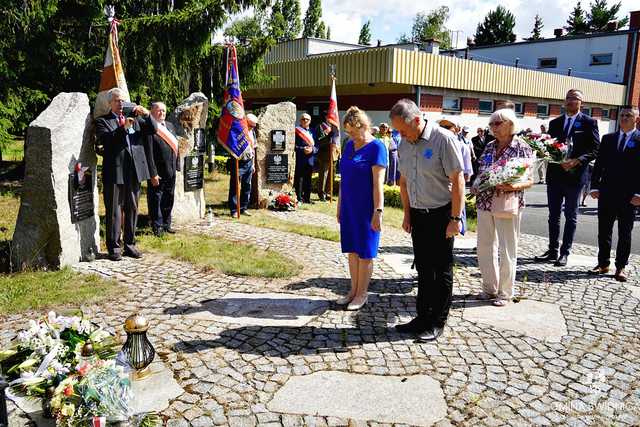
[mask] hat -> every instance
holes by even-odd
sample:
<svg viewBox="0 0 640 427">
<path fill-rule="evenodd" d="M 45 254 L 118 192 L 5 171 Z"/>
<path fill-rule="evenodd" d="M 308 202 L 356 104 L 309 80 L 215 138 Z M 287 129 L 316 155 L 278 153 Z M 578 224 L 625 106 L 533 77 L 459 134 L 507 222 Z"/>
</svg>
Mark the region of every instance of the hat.
<svg viewBox="0 0 640 427">
<path fill-rule="evenodd" d="M 462 132 L 468 133 L 470 130 L 468 126 L 464 126 L 463 128 L 462 126 Z"/>
<path fill-rule="evenodd" d="M 247 121 L 249 125 L 254 126 L 257 124 L 258 119 L 254 114 L 250 113 L 249 112 L 246 116 Z"/>
<path fill-rule="evenodd" d="M 300 119 L 304 119 L 305 118 L 310 120 L 311 118 L 311 116 L 307 113 L 303 113 L 300 118 Z"/>
<path fill-rule="evenodd" d="M 389 128 L 389 125 L 385 122 L 383 122 L 379 124 L 380 129 L 381 128 L 384 127 Z"/>
</svg>

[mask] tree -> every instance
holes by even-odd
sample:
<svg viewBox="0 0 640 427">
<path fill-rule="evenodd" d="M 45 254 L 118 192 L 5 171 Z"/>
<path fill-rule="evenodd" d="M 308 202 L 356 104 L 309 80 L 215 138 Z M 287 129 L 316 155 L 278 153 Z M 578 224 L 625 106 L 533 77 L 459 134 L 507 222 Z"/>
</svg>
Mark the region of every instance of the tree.
<svg viewBox="0 0 640 427">
<path fill-rule="evenodd" d="M 326 39 L 326 29 L 325 25 L 323 21 L 320 21 L 315 34 L 314 37 L 324 39 Z"/>
<path fill-rule="evenodd" d="M 286 36 L 287 28 L 287 24 L 286 20 L 282 11 L 282 0 L 276 0 L 271 9 L 271 14 L 268 25 L 268 32 L 271 38 L 276 42 L 282 42 L 287 40 Z"/>
<path fill-rule="evenodd" d="M 302 28 L 301 18 L 300 17 L 301 13 L 300 0 L 282 0 L 282 7 L 281 12 L 284 18 L 286 25 L 284 36 L 284 40 L 292 40 L 298 37 Z"/>
<path fill-rule="evenodd" d="M 318 31 L 321 21 L 322 12 L 321 7 L 321 0 L 310 0 L 309 5 L 304 18 L 303 25 L 303 37 L 317 37 Z"/>
<path fill-rule="evenodd" d="M 260 37 L 263 29 L 262 26 L 262 21 L 260 16 L 249 16 L 243 17 L 233 22 L 230 26 L 225 29 L 223 34 L 237 43 L 245 45 L 249 43 L 253 40 Z"/>
<path fill-rule="evenodd" d="M 0 9 L 0 32 L 4 35 L 0 39 L 0 143 L 13 135 L 23 135 L 24 129 L 57 93 L 79 91 L 88 93 L 92 104 L 95 99 L 105 55 L 108 28 L 103 9 L 108 0 L 43 0 L 26 3 L 22 0 L 3 0 L 8 4 Z M 224 45 L 211 45 L 211 34 L 221 29 L 231 16 L 252 7 L 256 10 L 264 10 L 269 0 L 209 0 L 175 1 L 140 0 L 132 2 L 117 2 L 116 15 L 119 21 L 119 46 L 131 98 L 147 105 L 152 100 L 163 100 L 170 108 L 194 91 L 201 91 L 208 95 L 213 94 L 210 104 L 210 117 L 214 118 L 222 101 L 226 55 Z M 238 46 L 238 60 L 243 86 L 266 80 L 262 58 L 272 43 L 270 38 L 259 36 L 252 39 L 250 44 Z M 245 22 L 235 27 L 237 37 L 243 34 Z"/>
<path fill-rule="evenodd" d="M 370 46 L 371 44 L 371 39 L 370 20 L 368 20 L 362 27 L 360 31 L 358 42 L 358 44 L 362 45 L 366 45 Z"/>
<path fill-rule="evenodd" d="M 433 10 L 427 14 L 421 12 L 416 15 L 413 21 L 411 35 L 402 34 L 397 42 L 402 43 L 423 43 L 428 40 L 435 39 L 439 41 L 442 49 L 451 49 L 451 36 L 445 24 L 449 17 L 449 9 L 446 5 Z"/>
<path fill-rule="evenodd" d="M 331 40 L 331 33 L 330 29 L 331 30 L 329 26 L 327 26 L 326 37 L 327 40 Z"/>
<path fill-rule="evenodd" d="M 566 30 L 569 35 L 583 34 L 589 31 L 589 25 L 586 18 L 585 13 L 581 6 L 581 2 L 579 0 L 571 13 L 567 22 Z"/>
<path fill-rule="evenodd" d="M 592 32 L 606 32 L 609 21 L 618 21 L 617 25 L 614 31 L 628 24 L 628 17 L 618 20 L 617 15 L 621 7 L 621 3 L 619 2 L 608 8 L 607 0 L 595 0 L 595 2 L 590 4 L 590 10 L 587 16 L 589 31 Z"/>
<path fill-rule="evenodd" d="M 515 26 L 515 18 L 512 13 L 502 6 L 498 6 L 495 10 L 488 13 L 482 23 L 478 24 L 475 36 L 475 45 L 482 46 L 505 43 L 511 43 L 516 40 L 516 36 L 513 31 Z"/>
<path fill-rule="evenodd" d="M 532 32 L 532 36 L 526 39 L 527 40 L 531 41 L 540 40 L 543 38 L 541 33 L 542 31 L 543 26 L 544 27 L 542 19 L 537 13 L 534 19 L 534 26 Z"/>
</svg>

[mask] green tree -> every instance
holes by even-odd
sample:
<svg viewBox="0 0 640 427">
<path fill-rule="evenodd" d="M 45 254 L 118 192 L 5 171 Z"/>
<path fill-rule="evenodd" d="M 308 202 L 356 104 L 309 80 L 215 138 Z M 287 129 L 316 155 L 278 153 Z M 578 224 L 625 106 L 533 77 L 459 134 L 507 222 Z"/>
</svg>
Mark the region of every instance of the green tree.
<svg viewBox="0 0 640 427">
<path fill-rule="evenodd" d="M 617 25 L 614 31 L 628 24 L 628 17 L 618 20 L 617 16 L 620 10 L 621 6 L 620 2 L 613 4 L 610 8 L 608 5 L 607 0 L 594 0 L 596 1 L 590 4 L 590 10 L 587 16 L 589 31 L 594 32 L 606 32 L 608 23 L 611 21 L 617 21 Z"/>
<path fill-rule="evenodd" d="M 321 5 L 321 0 L 310 0 L 309 5 L 304 18 L 303 25 L 303 37 L 317 37 L 318 31 L 321 21 L 322 14 Z"/>
<path fill-rule="evenodd" d="M 543 38 L 542 35 L 542 28 L 544 27 L 542 19 L 537 13 L 534 19 L 534 26 L 532 32 L 532 36 L 526 39 L 532 41 L 536 40 L 540 40 Z"/>
<path fill-rule="evenodd" d="M 421 12 L 415 16 L 412 26 L 411 37 L 404 34 L 399 39 L 399 43 L 423 43 L 428 40 L 435 39 L 439 41 L 442 49 L 451 49 L 451 37 L 449 32 L 445 25 L 449 17 L 449 8 L 446 6 L 442 6 L 426 14 Z"/>
<path fill-rule="evenodd" d="M 285 40 L 292 40 L 298 37 L 302 28 L 301 18 L 300 17 L 301 13 L 300 0 L 282 0 L 282 14 L 286 23 L 285 34 L 284 33 Z"/>
<path fill-rule="evenodd" d="M 362 45 L 366 45 L 370 46 L 371 44 L 371 39 L 370 20 L 368 20 L 361 28 L 358 41 L 358 44 Z"/>
<path fill-rule="evenodd" d="M 569 18 L 565 27 L 569 35 L 583 34 L 589 31 L 589 25 L 584 11 L 581 6 L 581 2 L 579 0 L 576 5 L 570 14 Z"/>
<path fill-rule="evenodd" d="M 489 12 L 482 23 L 478 24 L 475 36 L 475 45 L 480 46 L 491 45 L 505 43 L 510 43 L 516 41 L 516 36 L 513 31 L 516 23 L 514 15 L 503 6 L 499 6 L 494 10 Z"/>
<path fill-rule="evenodd" d="M 93 103 L 97 90 L 106 48 L 108 26 L 102 10 L 108 0 L 45 0 L 25 2 L 21 0 L 5 0 L 6 7 L 0 8 L 0 30 L 3 36 L 0 40 L 0 139 L 23 134 L 25 128 L 58 92 L 87 91 Z M 133 2 L 119 2 L 115 14 L 121 23 L 119 27 L 119 45 L 131 98 L 146 104 L 153 99 L 165 101 L 169 106 L 174 105 L 195 90 L 214 95 L 210 104 L 214 114 L 222 100 L 225 63 L 224 45 L 211 45 L 211 34 L 222 28 L 231 16 L 251 6 L 256 10 L 264 10 L 268 5 L 268 0 L 192 0 L 170 1 L 141 0 Z M 262 57 L 272 43 L 269 37 L 256 37 L 248 45 L 238 45 L 238 60 L 243 86 L 266 79 Z"/>
<path fill-rule="evenodd" d="M 282 9 L 282 0 L 276 0 L 271 9 L 271 14 L 268 25 L 268 32 L 270 36 L 274 41 L 279 42 L 286 41 L 287 39 L 285 35 L 287 31 L 287 23 L 283 14 Z"/>
<path fill-rule="evenodd" d="M 325 25 L 323 21 L 320 21 L 319 25 L 318 26 L 314 37 L 324 39 L 326 39 L 326 29 Z"/>
<path fill-rule="evenodd" d="M 224 30 L 224 36 L 231 39 L 235 42 L 241 44 L 247 44 L 260 37 L 263 30 L 263 24 L 260 16 L 254 16 L 246 16 L 236 20 Z"/>
</svg>

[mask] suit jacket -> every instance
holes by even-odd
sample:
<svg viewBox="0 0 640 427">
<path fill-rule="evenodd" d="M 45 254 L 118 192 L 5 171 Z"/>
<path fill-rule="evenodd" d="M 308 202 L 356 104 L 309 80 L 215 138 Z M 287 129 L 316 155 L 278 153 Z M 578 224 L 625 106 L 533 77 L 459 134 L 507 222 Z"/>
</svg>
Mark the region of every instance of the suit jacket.
<svg viewBox="0 0 640 427">
<path fill-rule="evenodd" d="M 103 147 L 103 165 L 102 172 L 104 184 L 123 184 L 135 179 L 139 183 L 150 178 L 145 150 L 145 139 L 148 134 L 153 131 L 153 125 L 150 118 L 136 118 L 133 126 L 134 132 L 128 135 L 129 139 L 129 145 L 126 139 L 127 135 L 123 127 L 119 127 L 117 119 L 111 112 L 96 119 L 96 133 L 97 143 Z M 133 171 L 129 168 L 133 162 Z"/>
<path fill-rule="evenodd" d="M 552 120 L 549 125 L 549 136 L 563 142 L 570 137 L 573 143 L 572 151 L 568 157 L 572 159 L 578 159 L 581 164 L 577 167 L 570 171 L 565 171 L 559 164 L 549 163 L 547 170 L 547 180 L 550 182 L 561 182 L 570 183 L 578 185 L 582 180 L 583 175 L 586 173 L 589 163 L 596 158 L 600 141 L 599 135 L 599 131 L 596 120 L 580 112 L 576 117 L 572 127 L 569 131 L 568 136 L 564 134 L 565 119 L 566 115 L 562 115 Z"/>
<path fill-rule="evenodd" d="M 301 167 L 306 165 L 313 166 L 315 162 L 315 156 L 318 151 L 317 144 L 314 144 L 312 153 L 308 154 L 304 154 L 304 148 L 308 146 L 306 142 L 300 137 L 296 134 L 295 141 L 296 163 L 296 167 Z M 307 134 L 313 139 L 313 135 L 310 129 Z"/>
<path fill-rule="evenodd" d="M 150 177 L 159 176 L 163 179 L 169 179 L 175 176 L 176 170 L 180 171 L 180 161 L 179 157 L 163 139 L 155 133 L 147 135 L 145 147 Z M 172 134 L 176 134 L 175 128 L 171 122 L 165 122 L 166 127 Z"/>
<path fill-rule="evenodd" d="M 603 136 L 591 179 L 591 190 L 598 190 L 602 199 L 614 202 L 629 203 L 634 194 L 640 194 L 640 131 L 636 130 L 629 140 L 626 149 L 621 153 L 617 150 L 621 132 L 610 133 Z"/>
</svg>

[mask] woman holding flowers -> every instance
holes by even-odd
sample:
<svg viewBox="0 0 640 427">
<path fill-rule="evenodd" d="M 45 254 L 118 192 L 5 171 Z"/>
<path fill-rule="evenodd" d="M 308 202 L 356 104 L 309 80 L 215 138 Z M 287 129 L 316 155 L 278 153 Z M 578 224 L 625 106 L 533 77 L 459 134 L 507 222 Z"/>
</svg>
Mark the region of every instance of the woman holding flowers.
<svg viewBox="0 0 640 427">
<path fill-rule="evenodd" d="M 496 139 L 488 143 L 479 161 L 479 173 L 472 190 L 476 195 L 478 213 L 477 242 L 478 261 L 483 280 L 483 290 L 479 297 L 486 300 L 492 300 L 495 306 L 504 306 L 513 296 L 519 234 L 521 217 L 524 206 L 524 190 L 532 186 L 531 168 L 534 158 L 534 153 L 528 144 L 517 136 L 515 111 L 508 109 L 501 109 L 494 112 L 491 116 L 489 124 L 492 133 Z M 485 179 L 490 172 L 496 179 Z"/>
</svg>

